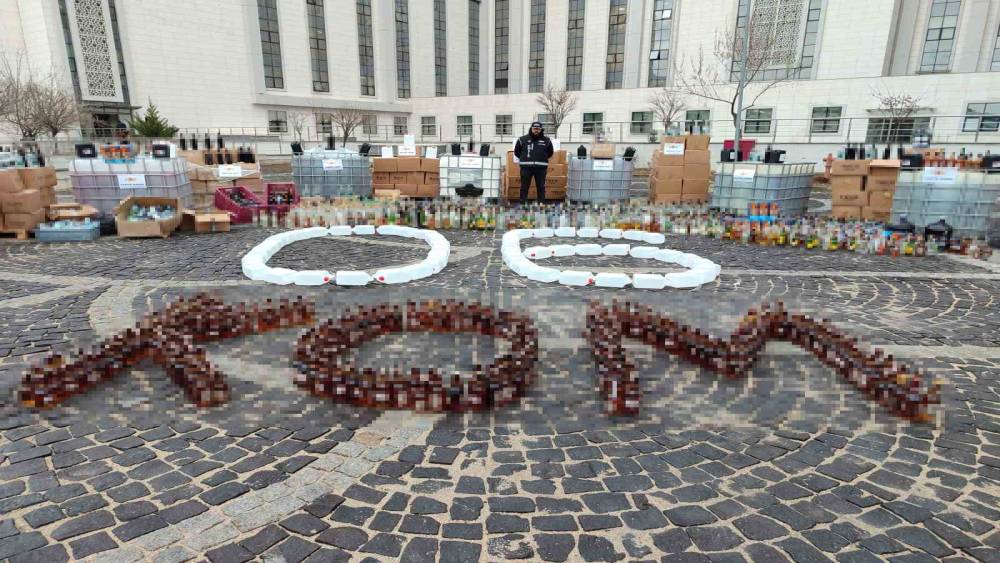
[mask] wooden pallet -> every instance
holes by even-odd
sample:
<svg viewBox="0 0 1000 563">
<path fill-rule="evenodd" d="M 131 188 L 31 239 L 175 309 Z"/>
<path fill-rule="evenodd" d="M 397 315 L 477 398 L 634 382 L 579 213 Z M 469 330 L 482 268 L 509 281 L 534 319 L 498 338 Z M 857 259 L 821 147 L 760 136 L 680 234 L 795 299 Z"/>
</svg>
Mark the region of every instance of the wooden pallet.
<svg viewBox="0 0 1000 563">
<path fill-rule="evenodd" d="M 0 235 L 15 235 L 16 240 L 27 240 L 29 237 L 27 230 L 16 230 L 0 230 Z"/>
</svg>

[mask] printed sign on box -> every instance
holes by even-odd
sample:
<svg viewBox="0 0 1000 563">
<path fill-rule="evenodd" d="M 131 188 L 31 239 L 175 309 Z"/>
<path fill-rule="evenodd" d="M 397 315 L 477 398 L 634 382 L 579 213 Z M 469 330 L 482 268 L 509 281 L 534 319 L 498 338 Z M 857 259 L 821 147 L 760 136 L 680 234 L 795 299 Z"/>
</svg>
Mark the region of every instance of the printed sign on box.
<svg viewBox="0 0 1000 563">
<path fill-rule="evenodd" d="M 243 174 L 241 166 L 237 164 L 231 165 L 218 165 L 218 178 L 240 178 Z"/>
<path fill-rule="evenodd" d="M 339 171 L 343 170 L 343 159 L 322 159 L 322 166 L 324 171 Z"/>
<path fill-rule="evenodd" d="M 593 170 L 598 171 L 614 171 L 614 160 L 593 160 Z"/>
<path fill-rule="evenodd" d="M 683 156 L 685 153 L 685 145 L 682 143 L 664 143 L 663 148 L 663 154 L 669 156 Z"/>
<path fill-rule="evenodd" d="M 482 164 L 482 159 L 479 157 L 459 157 L 459 168 L 481 168 Z"/>
<path fill-rule="evenodd" d="M 754 180 L 756 169 L 736 169 L 734 172 L 734 181 L 747 182 L 751 182 Z"/>
<path fill-rule="evenodd" d="M 398 147 L 398 156 L 416 156 L 416 145 L 403 145 Z"/>
<path fill-rule="evenodd" d="M 925 183 L 950 185 L 955 184 L 959 169 L 951 167 L 926 167 L 923 172 L 923 180 Z"/>
<path fill-rule="evenodd" d="M 121 189 L 140 189 L 145 190 L 147 188 L 145 175 L 118 174 L 117 177 L 118 187 Z"/>
</svg>

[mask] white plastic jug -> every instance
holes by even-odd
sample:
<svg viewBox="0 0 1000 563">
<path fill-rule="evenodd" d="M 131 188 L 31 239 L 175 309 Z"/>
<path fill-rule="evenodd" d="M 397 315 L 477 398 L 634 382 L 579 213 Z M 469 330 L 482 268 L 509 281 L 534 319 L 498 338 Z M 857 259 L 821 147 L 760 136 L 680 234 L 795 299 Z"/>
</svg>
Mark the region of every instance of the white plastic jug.
<svg viewBox="0 0 1000 563">
<path fill-rule="evenodd" d="M 623 233 L 623 238 L 628 240 L 641 241 L 645 241 L 645 236 L 646 232 L 638 230 L 625 230 Z"/>
<path fill-rule="evenodd" d="M 376 228 L 376 232 L 380 235 L 395 236 L 403 236 L 400 231 L 403 227 L 396 225 L 381 225 Z"/>
<path fill-rule="evenodd" d="M 366 271 L 337 271 L 335 275 L 335 284 L 342 286 L 365 286 L 374 279 Z"/>
<path fill-rule="evenodd" d="M 282 268 L 267 268 L 267 269 L 260 278 L 260 280 L 279 285 L 288 285 L 292 283 L 297 272 L 293 270 Z"/>
<path fill-rule="evenodd" d="M 576 229 L 572 227 L 560 227 L 554 230 L 555 236 L 560 237 L 576 237 Z"/>
<path fill-rule="evenodd" d="M 524 276 L 534 281 L 546 283 L 551 283 L 557 281 L 560 276 L 560 271 L 556 269 L 543 267 L 533 264 L 532 264 L 527 268 Z"/>
<path fill-rule="evenodd" d="M 594 284 L 594 276 L 591 272 L 570 270 L 566 270 L 561 272 L 558 280 L 560 284 L 571 286 L 584 286 Z"/>
<path fill-rule="evenodd" d="M 628 274 L 620 273 L 611 273 L 603 272 L 597 274 L 594 278 L 594 284 L 599 287 L 622 288 L 631 283 L 632 283 L 632 278 Z"/>
<path fill-rule="evenodd" d="M 576 249 L 576 254 L 582 256 L 595 256 L 602 255 L 603 251 L 603 247 L 598 244 L 579 244 L 575 245 Z"/>
<path fill-rule="evenodd" d="M 601 230 L 597 228 L 578 228 L 577 231 L 577 236 L 583 238 L 597 238 Z"/>
<path fill-rule="evenodd" d="M 376 232 L 376 227 L 373 225 L 355 225 L 352 230 L 354 235 L 374 235 Z"/>
<path fill-rule="evenodd" d="M 621 239 L 623 235 L 623 231 L 620 229 L 603 229 L 599 231 L 599 235 L 601 238 L 612 239 Z"/>
<path fill-rule="evenodd" d="M 611 244 L 603 246 L 603 255 L 608 256 L 624 256 L 628 255 L 630 249 L 630 245 L 626 244 Z"/>
<path fill-rule="evenodd" d="M 542 246 L 527 247 L 523 252 L 523 255 L 527 258 L 533 260 L 549 258 L 553 256 L 553 252 L 552 247 Z"/>
<path fill-rule="evenodd" d="M 651 259 L 655 258 L 656 254 L 660 249 L 653 247 L 639 246 L 641 247 L 632 247 L 629 252 L 629 255 L 635 258 L 647 259 Z"/>
<path fill-rule="evenodd" d="M 655 259 L 667 263 L 678 263 L 678 260 L 682 252 L 671 249 L 659 249 L 655 255 Z"/>
<path fill-rule="evenodd" d="M 332 226 L 327 229 L 329 234 L 333 236 L 348 236 L 352 234 L 352 228 L 347 225 L 340 225 L 338 226 Z"/>
<path fill-rule="evenodd" d="M 667 286 L 667 282 L 663 275 L 655 274 L 635 274 L 632 276 L 633 280 L 633 287 L 641 289 L 662 289 Z"/>
<path fill-rule="evenodd" d="M 667 238 L 661 233 L 644 232 L 644 241 L 648 244 L 652 244 L 656 245 L 663 244 Z"/>
<path fill-rule="evenodd" d="M 565 245 L 554 245 L 550 247 L 553 252 L 553 256 L 560 257 L 572 256 L 575 255 L 575 245 L 563 244 Z"/>
<path fill-rule="evenodd" d="M 554 230 L 550 228 L 537 228 L 533 230 L 533 238 L 550 238 L 554 236 Z"/>
<path fill-rule="evenodd" d="M 373 274 L 373 278 L 380 283 L 391 284 L 398 284 L 412 281 L 414 272 L 410 267 L 400 267 L 398 268 L 391 268 L 378 270 Z"/>
<path fill-rule="evenodd" d="M 298 271 L 292 279 L 292 284 L 300 286 L 316 286 L 328 284 L 334 279 L 334 274 L 328 271 L 322 270 L 305 270 L 303 271 Z"/>
</svg>

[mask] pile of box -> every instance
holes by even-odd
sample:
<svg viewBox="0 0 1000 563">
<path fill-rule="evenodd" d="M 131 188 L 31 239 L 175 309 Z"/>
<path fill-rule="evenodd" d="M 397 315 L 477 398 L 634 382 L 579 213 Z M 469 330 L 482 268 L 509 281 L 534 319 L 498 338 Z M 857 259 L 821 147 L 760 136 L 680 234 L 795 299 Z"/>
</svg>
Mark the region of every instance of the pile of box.
<svg viewBox="0 0 1000 563">
<path fill-rule="evenodd" d="M 439 159 L 435 158 L 411 157 L 374 158 L 372 166 L 372 183 L 375 197 L 390 197 L 399 195 L 410 197 L 438 197 L 440 190 L 439 181 Z"/>
<path fill-rule="evenodd" d="M 555 150 L 549 161 L 546 176 L 546 186 L 545 195 L 547 200 L 562 200 L 566 198 L 568 178 L 567 150 Z M 515 163 L 513 151 L 508 151 L 506 158 L 506 170 L 501 183 L 501 190 L 507 200 L 516 200 L 520 198 L 521 178 L 519 164 Z M 532 200 L 538 199 L 536 187 L 533 182 L 528 193 L 528 198 Z"/>
<path fill-rule="evenodd" d="M 688 135 L 677 137 L 661 137 L 662 146 L 653 153 L 650 166 L 649 195 L 650 201 L 657 204 L 706 203 L 709 198 L 709 189 L 712 177 L 709 156 L 710 135 Z"/>
<path fill-rule="evenodd" d="M 197 211 L 209 211 L 213 209 L 215 189 L 219 187 L 231 187 L 235 185 L 243 186 L 255 194 L 262 201 L 266 200 L 264 185 L 258 163 L 245 163 L 236 162 L 231 165 L 205 165 L 203 151 L 178 151 L 191 165 L 189 171 L 193 197 L 192 206 Z M 241 171 L 239 177 L 228 177 L 220 176 L 223 170 L 232 171 L 238 166 Z"/>
<path fill-rule="evenodd" d="M 848 220 L 885 221 L 889 220 L 900 169 L 900 160 L 835 160 L 832 165 L 830 175 L 832 214 L 834 218 Z"/>
<path fill-rule="evenodd" d="M 0 222 L 0 231 L 15 232 L 33 230 L 46 219 L 46 207 L 56 202 L 55 189 L 57 182 L 55 170 L 49 166 L 0 170 Z"/>
</svg>

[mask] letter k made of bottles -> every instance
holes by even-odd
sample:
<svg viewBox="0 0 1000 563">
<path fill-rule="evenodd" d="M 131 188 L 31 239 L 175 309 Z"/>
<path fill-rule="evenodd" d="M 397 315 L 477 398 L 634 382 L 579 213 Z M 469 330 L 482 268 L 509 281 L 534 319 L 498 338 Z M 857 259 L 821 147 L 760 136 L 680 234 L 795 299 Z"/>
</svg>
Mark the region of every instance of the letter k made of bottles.
<svg viewBox="0 0 1000 563">
<path fill-rule="evenodd" d="M 348 312 L 343 318 L 316 326 L 299 338 L 295 361 L 303 372 L 294 383 L 317 396 L 357 406 L 455 412 L 496 408 L 517 401 L 534 382 L 538 354 L 537 331 L 528 317 L 475 303 L 445 302 L 408 303 L 405 308 L 384 304 Z M 641 399 L 639 380 L 621 342 L 627 337 L 731 378 L 743 377 L 750 371 L 768 341 L 781 338 L 801 346 L 895 415 L 923 422 L 930 420 L 929 405 L 939 404 L 941 384 L 879 352 L 865 353 L 856 340 L 840 332 L 827 322 L 785 311 L 781 303 L 749 313 L 726 341 L 633 304 L 615 302 L 608 308 L 595 301 L 588 308 L 586 333 L 596 365 L 598 387 L 608 415 L 637 415 Z M 196 405 L 207 408 L 227 402 L 230 391 L 224 374 L 214 369 L 199 344 L 281 329 L 315 325 L 315 306 L 301 298 L 254 305 L 228 305 L 204 293 L 175 302 L 143 318 L 135 327 L 111 337 L 89 352 L 80 351 L 73 362 L 55 353 L 24 373 L 19 393 L 23 403 L 32 407 L 53 407 L 148 359 L 162 367 Z M 510 340 L 512 349 L 487 366 L 474 366 L 471 373 L 444 374 L 433 368 L 388 372 L 356 367 L 347 352 L 383 334 L 408 331 L 471 332 Z"/>
</svg>

